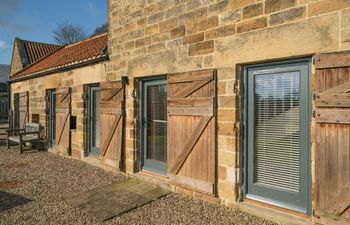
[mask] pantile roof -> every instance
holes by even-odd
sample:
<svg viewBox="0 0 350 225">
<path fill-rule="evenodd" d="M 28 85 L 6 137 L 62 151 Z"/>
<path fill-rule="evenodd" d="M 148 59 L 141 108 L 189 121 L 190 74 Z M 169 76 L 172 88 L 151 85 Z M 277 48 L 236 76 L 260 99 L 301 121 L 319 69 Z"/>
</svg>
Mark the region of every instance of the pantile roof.
<svg viewBox="0 0 350 225">
<path fill-rule="evenodd" d="M 50 54 L 60 48 L 61 48 L 61 46 L 50 44 L 37 42 L 22 40 L 19 41 L 23 44 L 23 45 L 27 58 L 27 65 L 29 65 L 33 63 Z"/>
<path fill-rule="evenodd" d="M 82 41 L 74 44 L 64 46 L 55 51 L 49 55 L 36 62 L 13 75 L 14 79 L 22 76 L 38 74 L 39 73 L 48 72 L 53 70 L 60 69 L 71 66 L 86 62 L 93 61 L 100 58 L 105 58 L 107 55 L 108 34 L 103 34 Z"/>
</svg>

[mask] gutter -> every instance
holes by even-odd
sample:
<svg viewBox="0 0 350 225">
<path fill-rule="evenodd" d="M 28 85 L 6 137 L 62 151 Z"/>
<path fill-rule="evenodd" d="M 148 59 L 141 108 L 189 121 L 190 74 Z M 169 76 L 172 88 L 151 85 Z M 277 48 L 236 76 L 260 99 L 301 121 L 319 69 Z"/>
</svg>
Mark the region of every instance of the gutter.
<svg viewBox="0 0 350 225">
<path fill-rule="evenodd" d="M 36 78 L 42 77 L 47 75 L 59 72 L 64 72 L 73 69 L 79 68 L 87 65 L 96 63 L 109 60 L 109 57 L 107 56 L 102 56 L 91 60 L 80 63 L 75 64 L 67 66 L 64 66 L 64 67 L 51 70 L 37 73 L 37 74 L 30 75 L 17 78 L 14 78 L 9 81 L 10 83 L 14 83 L 23 81 L 31 79 Z"/>
</svg>

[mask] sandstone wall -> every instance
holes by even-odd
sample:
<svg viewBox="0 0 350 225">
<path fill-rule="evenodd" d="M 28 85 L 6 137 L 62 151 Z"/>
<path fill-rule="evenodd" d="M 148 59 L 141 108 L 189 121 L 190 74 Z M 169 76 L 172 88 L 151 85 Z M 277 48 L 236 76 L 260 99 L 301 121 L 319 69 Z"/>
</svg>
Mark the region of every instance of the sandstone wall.
<svg viewBox="0 0 350 225">
<path fill-rule="evenodd" d="M 242 122 L 243 118 L 242 69 L 241 65 L 309 56 L 310 57 L 316 53 L 350 49 L 350 0 L 345 0 L 109 0 L 109 51 L 111 62 L 107 68 L 107 80 L 117 80 L 124 75 L 129 76 L 130 80 L 127 92 L 127 120 L 126 127 L 127 131 L 126 142 L 127 172 L 133 172 L 137 170 L 137 158 L 138 154 L 136 136 L 136 111 L 137 105 L 132 94 L 137 88 L 136 78 L 162 74 L 211 68 L 217 68 L 218 74 L 218 194 L 223 203 L 229 204 L 236 202 L 239 197 L 242 186 Z M 182 190 L 188 194 L 195 194 L 187 190 Z"/>
<path fill-rule="evenodd" d="M 46 126 L 47 124 L 47 114 L 45 113 L 46 105 L 45 97 L 47 89 L 56 89 L 62 87 L 71 87 L 72 99 L 72 116 L 77 116 L 77 129 L 72 132 L 72 156 L 76 158 L 80 158 L 84 156 L 85 146 L 84 139 L 86 134 L 85 113 L 85 108 L 83 95 L 84 93 L 84 84 L 92 84 L 106 81 L 106 68 L 105 63 L 100 63 L 92 65 L 46 76 L 32 79 L 20 82 L 12 83 L 11 88 L 12 110 L 13 108 L 13 99 L 14 94 L 26 91 L 29 91 L 29 121 L 33 121 L 33 114 L 39 114 L 39 121 L 42 126 Z M 45 128 L 45 135 L 46 133 L 46 127 Z"/>
</svg>

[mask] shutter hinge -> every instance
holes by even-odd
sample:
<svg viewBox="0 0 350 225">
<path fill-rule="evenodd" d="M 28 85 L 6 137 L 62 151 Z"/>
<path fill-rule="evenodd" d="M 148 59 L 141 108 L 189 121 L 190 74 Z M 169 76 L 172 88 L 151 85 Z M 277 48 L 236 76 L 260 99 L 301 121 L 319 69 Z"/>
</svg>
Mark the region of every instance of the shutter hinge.
<svg viewBox="0 0 350 225">
<path fill-rule="evenodd" d="M 312 59 L 313 66 L 314 64 L 315 66 L 315 61 L 316 61 L 314 56 Z"/>
<path fill-rule="evenodd" d="M 126 85 L 128 84 L 128 77 L 126 76 L 122 76 L 121 79 L 122 83 Z"/>
<path fill-rule="evenodd" d="M 315 118 L 316 116 L 316 112 L 317 111 L 313 110 L 312 117 Z"/>
<path fill-rule="evenodd" d="M 82 99 L 86 100 L 87 98 L 88 100 L 88 93 L 83 93 L 82 95 Z"/>
</svg>

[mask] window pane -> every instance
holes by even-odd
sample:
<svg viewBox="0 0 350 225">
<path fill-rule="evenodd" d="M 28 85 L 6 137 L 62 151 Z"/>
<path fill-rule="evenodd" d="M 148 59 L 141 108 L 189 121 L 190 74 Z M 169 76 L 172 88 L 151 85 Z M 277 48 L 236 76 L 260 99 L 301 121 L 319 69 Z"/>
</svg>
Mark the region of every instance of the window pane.
<svg viewBox="0 0 350 225">
<path fill-rule="evenodd" d="M 168 161 L 167 160 L 167 99 L 167 85 L 158 85 L 156 86 L 151 86 L 147 87 L 147 158 L 164 162 Z"/>
<path fill-rule="evenodd" d="M 300 126 L 299 116 L 300 114 L 300 72 L 291 72 L 289 73 L 282 73 L 258 75 L 255 76 L 255 156 L 256 165 L 255 170 L 255 182 L 262 184 L 297 192 L 299 191 L 300 140 L 299 142 Z"/>
</svg>

